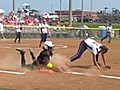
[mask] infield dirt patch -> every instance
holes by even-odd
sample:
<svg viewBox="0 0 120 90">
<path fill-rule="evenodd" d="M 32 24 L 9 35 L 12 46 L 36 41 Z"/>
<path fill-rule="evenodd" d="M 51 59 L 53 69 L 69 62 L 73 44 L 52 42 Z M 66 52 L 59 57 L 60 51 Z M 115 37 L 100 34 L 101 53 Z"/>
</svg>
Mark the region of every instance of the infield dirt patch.
<svg viewBox="0 0 120 90">
<path fill-rule="evenodd" d="M 59 72 L 51 73 L 40 73 L 36 70 L 32 71 L 27 69 L 21 69 L 20 64 L 20 58 L 19 53 L 14 49 L 18 48 L 22 48 L 25 49 L 26 53 L 25 55 L 26 55 L 27 64 L 31 63 L 32 62 L 31 58 L 29 54 L 28 48 L 33 48 L 33 50 L 36 56 L 40 53 L 38 52 L 42 49 L 38 48 L 39 40 L 37 39 L 22 39 L 22 40 L 21 44 L 16 44 L 12 42 L 15 41 L 11 39 L 8 39 L 4 40 L 0 40 L 0 69 L 6 70 L 17 71 L 26 72 L 26 74 L 22 75 L 17 75 L 2 73 L 0 73 L 0 87 L 10 88 L 20 90 L 67 90 L 120 90 L 120 80 L 110 79 L 102 78 L 95 76 L 83 76 L 67 74 Z M 119 40 L 115 40 L 111 42 L 113 43 L 107 43 L 107 41 L 104 41 L 103 44 L 107 45 L 109 49 L 109 50 L 105 57 L 109 66 L 111 66 L 111 69 L 105 69 L 99 70 L 95 67 L 93 66 L 92 57 L 91 53 L 89 51 L 85 51 L 81 58 L 72 63 L 69 63 L 69 59 L 72 55 L 76 53 L 79 44 L 82 39 L 50 39 L 57 45 L 66 45 L 69 47 L 64 49 L 63 48 L 61 49 L 54 50 L 54 55 L 52 59 L 53 62 L 58 64 L 59 68 L 67 69 L 70 71 L 74 71 L 84 73 L 90 73 L 95 75 L 106 74 L 104 75 L 109 75 L 120 76 L 120 42 Z M 70 68 L 68 69 L 65 64 L 70 65 Z M 100 63 L 103 64 L 103 63 L 100 57 Z"/>
</svg>

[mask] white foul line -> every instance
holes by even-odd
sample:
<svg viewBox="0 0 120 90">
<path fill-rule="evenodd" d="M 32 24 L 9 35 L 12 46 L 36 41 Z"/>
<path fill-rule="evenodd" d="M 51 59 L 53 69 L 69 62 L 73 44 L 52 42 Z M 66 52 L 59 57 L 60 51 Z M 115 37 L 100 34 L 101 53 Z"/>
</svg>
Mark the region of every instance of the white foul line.
<svg viewBox="0 0 120 90">
<path fill-rule="evenodd" d="M 107 78 L 120 80 L 120 77 L 116 76 L 108 75 L 97 75 L 86 73 L 74 72 L 64 72 L 66 73 L 76 75 L 83 75 L 94 76 L 98 76 L 103 78 Z"/>
<path fill-rule="evenodd" d="M 120 77 L 116 76 L 112 76 L 104 75 L 99 75 L 100 77 L 113 79 L 120 79 Z"/>
<path fill-rule="evenodd" d="M 0 73 L 7 73 L 12 74 L 23 75 L 26 73 L 24 72 L 16 72 L 12 71 L 0 70 Z"/>
</svg>

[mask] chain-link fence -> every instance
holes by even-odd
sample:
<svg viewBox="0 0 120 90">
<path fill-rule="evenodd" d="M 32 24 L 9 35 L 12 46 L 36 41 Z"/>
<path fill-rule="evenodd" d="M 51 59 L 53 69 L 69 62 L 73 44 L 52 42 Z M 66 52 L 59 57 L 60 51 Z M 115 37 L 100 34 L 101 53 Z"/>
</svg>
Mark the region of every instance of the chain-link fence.
<svg viewBox="0 0 120 90">
<path fill-rule="evenodd" d="M 88 30 L 83 29 L 75 30 L 61 30 L 57 29 L 55 30 L 51 29 L 51 35 L 52 33 L 51 38 L 85 38 L 89 37 L 96 38 L 100 38 L 104 36 L 106 32 L 103 30 L 92 30 L 88 29 L 90 30 L 86 29 Z M 33 29 L 25 30 L 26 29 L 22 30 L 22 38 L 40 38 L 40 34 L 38 30 L 37 29 Z M 4 34 L 6 38 L 15 38 L 15 30 L 5 29 Z M 112 33 L 112 37 L 116 38 L 120 38 L 120 30 L 114 30 Z"/>
</svg>

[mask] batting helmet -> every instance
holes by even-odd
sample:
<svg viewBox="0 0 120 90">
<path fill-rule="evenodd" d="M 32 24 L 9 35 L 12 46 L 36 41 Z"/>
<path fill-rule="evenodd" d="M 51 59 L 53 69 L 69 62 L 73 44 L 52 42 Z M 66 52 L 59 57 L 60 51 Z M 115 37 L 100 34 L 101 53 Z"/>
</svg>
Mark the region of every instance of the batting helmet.
<svg viewBox="0 0 120 90">
<path fill-rule="evenodd" d="M 47 49 L 46 50 L 50 49 L 54 47 L 54 43 L 53 45 L 52 41 L 46 41 L 43 46 L 43 49 Z"/>
</svg>

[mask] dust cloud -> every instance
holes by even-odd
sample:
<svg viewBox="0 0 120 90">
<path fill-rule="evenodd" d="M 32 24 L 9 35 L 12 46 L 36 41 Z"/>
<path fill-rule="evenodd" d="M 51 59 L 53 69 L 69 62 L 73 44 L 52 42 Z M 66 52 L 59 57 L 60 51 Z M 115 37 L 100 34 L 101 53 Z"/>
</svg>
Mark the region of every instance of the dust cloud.
<svg viewBox="0 0 120 90">
<path fill-rule="evenodd" d="M 58 54 L 54 54 L 50 61 L 54 66 L 56 71 L 61 72 L 69 71 L 70 70 L 69 67 L 70 66 L 69 63 L 70 63 L 68 58 L 62 55 Z"/>
</svg>

